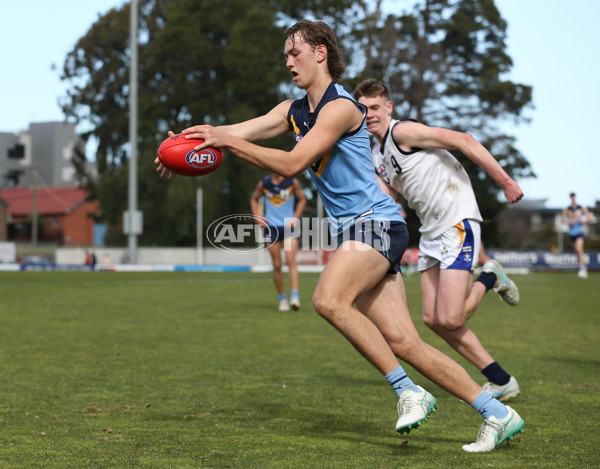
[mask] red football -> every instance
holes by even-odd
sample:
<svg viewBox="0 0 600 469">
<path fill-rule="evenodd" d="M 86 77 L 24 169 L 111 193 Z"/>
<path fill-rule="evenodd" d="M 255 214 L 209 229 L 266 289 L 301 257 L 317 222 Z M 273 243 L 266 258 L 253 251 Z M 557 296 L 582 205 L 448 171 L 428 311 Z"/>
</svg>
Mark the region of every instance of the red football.
<svg viewBox="0 0 600 469">
<path fill-rule="evenodd" d="M 218 169 L 222 161 L 223 157 L 222 153 L 220 149 L 208 147 L 198 151 L 193 149 L 205 141 L 198 139 L 187 139 L 181 134 L 177 134 L 164 140 L 159 147 L 158 152 L 159 159 L 165 168 L 176 174 L 193 177 L 206 175 Z"/>
</svg>

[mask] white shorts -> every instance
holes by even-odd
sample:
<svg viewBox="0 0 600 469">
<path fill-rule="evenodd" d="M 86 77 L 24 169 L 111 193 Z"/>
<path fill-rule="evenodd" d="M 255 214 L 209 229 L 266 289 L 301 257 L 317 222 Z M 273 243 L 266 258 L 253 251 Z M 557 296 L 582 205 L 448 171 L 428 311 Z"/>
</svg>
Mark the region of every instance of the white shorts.
<svg viewBox="0 0 600 469">
<path fill-rule="evenodd" d="M 440 269 L 472 270 L 477 266 L 481 243 L 480 232 L 480 225 L 477 221 L 465 219 L 447 230 L 439 236 L 433 239 L 426 239 L 421 237 L 419 245 L 419 256 L 417 269 L 421 272 L 429 269 L 440 262 Z"/>
</svg>

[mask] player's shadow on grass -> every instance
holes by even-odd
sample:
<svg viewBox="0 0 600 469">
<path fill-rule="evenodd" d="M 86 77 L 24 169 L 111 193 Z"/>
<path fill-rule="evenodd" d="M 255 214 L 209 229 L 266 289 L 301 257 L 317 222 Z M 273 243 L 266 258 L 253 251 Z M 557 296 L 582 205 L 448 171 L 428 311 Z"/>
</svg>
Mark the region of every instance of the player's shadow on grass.
<svg viewBox="0 0 600 469">
<path fill-rule="evenodd" d="M 347 417 L 341 417 L 336 414 L 311 408 L 293 408 L 280 405 L 274 415 L 265 417 L 262 423 L 263 429 L 274 434 L 286 433 L 300 437 L 317 437 L 321 440 L 329 440 L 333 445 L 337 441 L 351 442 L 355 444 L 366 444 L 396 450 L 402 442 L 408 439 L 395 433 L 393 427 L 393 422 L 384 424 L 371 420 L 365 415 L 354 414 Z M 413 452 L 423 450 L 427 448 L 413 445 L 401 447 L 403 451 Z M 290 422 L 284 427 L 268 424 L 272 419 Z"/>
<path fill-rule="evenodd" d="M 395 418 L 394 410 L 390 410 L 390 418 L 384 422 L 378 420 L 367 414 L 353 413 L 344 417 L 335 412 L 330 412 L 312 407 L 295 408 L 283 405 L 271 406 L 268 416 L 262 412 L 254 414 L 254 418 L 259 420 L 263 431 L 267 431 L 275 435 L 283 433 L 300 437 L 317 437 L 322 440 L 329 440 L 334 446 L 336 441 L 344 441 L 359 445 L 365 444 L 388 449 L 391 454 L 420 454 L 433 446 L 446 445 L 459 448 L 464 444 L 474 441 L 477 435 L 478 428 L 475 423 L 472 429 L 472 435 L 468 436 L 460 435 L 440 435 L 441 427 L 447 427 L 442 431 L 450 433 L 453 427 L 433 416 L 418 429 L 414 429 L 408 434 L 399 434 L 394 430 Z M 279 424 L 285 421 L 289 422 L 284 425 Z M 273 424 L 274 420 L 280 423 Z"/>
<path fill-rule="evenodd" d="M 271 402 L 263 396 L 247 396 L 243 405 L 253 409 L 250 427 L 260 426 L 264 431 L 277 435 L 284 434 L 301 437 L 316 437 L 327 440 L 352 442 L 354 444 L 366 444 L 389 449 L 392 454 L 416 454 L 427 450 L 428 446 L 446 444 L 459 447 L 474 440 L 477 435 L 478 424 L 474 422 L 471 436 L 439 434 L 441 431 L 450 433 L 453 427 L 434 413 L 418 430 L 413 429 L 409 434 L 397 434 L 394 428 L 397 416 L 395 406 L 390 405 L 389 414 L 382 420 L 380 415 L 369 414 L 367 405 L 364 409 L 346 409 L 334 400 L 319 400 L 317 396 L 314 401 L 309 402 L 304 398 L 291 398 L 289 402 Z M 363 384 L 372 380 L 359 379 Z"/>
</svg>

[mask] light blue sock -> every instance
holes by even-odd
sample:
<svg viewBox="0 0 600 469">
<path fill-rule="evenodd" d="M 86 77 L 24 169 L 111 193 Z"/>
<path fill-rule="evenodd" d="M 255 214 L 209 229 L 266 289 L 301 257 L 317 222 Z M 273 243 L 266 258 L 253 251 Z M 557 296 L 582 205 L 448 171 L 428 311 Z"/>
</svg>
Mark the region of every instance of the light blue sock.
<svg viewBox="0 0 600 469">
<path fill-rule="evenodd" d="M 279 301 L 286 300 L 287 298 L 286 294 L 284 293 L 280 294 L 278 296 Z"/>
<path fill-rule="evenodd" d="M 483 391 L 475 400 L 471 405 L 474 409 L 478 411 L 486 420 L 493 416 L 498 419 L 503 419 L 508 415 L 508 411 L 505 406 L 493 397 L 492 395 L 485 391 Z"/>
<path fill-rule="evenodd" d="M 406 390 L 411 390 L 417 392 L 421 392 L 421 389 L 418 388 L 407 375 L 403 368 L 399 365 L 396 369 L 393 370 L 388 374 L 385 377 L 392 386 L 398 397 Z"/>
<path fill-rule="evenodd" d="M 299 299 L 299 290 L 291 290 L 291 299 Z"/>
</svg>

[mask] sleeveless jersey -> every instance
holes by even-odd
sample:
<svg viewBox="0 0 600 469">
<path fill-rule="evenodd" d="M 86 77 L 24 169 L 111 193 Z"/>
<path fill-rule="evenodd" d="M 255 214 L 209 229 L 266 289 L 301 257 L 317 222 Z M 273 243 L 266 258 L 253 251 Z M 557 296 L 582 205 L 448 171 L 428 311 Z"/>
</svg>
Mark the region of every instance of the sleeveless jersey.
<svg viewBox="0 0 600 469">
<path fill-rule="evenodd" d="M 265 212 L 265 218 L 269 220 L 274 227 L 285 227 L 285 218 L 292 218 L 294 215 L 295 196 L 294 191 L 294 179 L 284 179 L 277 185 L 273 183 L 271 175 L 262 179 L 262 189 L 264 200 Z"/>
<path fill-rule="evenodd" d="M 584 224 L 579 221 L 584 217 L 584 213 L 580 204 L 575 207 L 571 206 L 567 207 L 566 217 L 569 222 L 576 222 L 572 225 L 569 224 L 569 228 L 568 235 L 572 237 L 584 236 Z"/>
<path fill-rule="evenodd" d="M 377 141 L 373 148 L 373 157 L 376 173 L 389 185 L 399 192 L 407 200 L 408 206 L 416 211 L 421 223 L 420 232 L 427 239 L 435 238 L 464 219 L 471 219 L 481 222 L 482 219 L 468 175 L 460 163 L 450 152 L 440 149 L 420 149 L 409 152 L 402 151 L 393 139 L 392 130 L 399 121 L 392 120 L 381 146 Z"/>
<path fill-rule="evenodd" d="M 399 207 L 390 197 L 382 192 L 372 170 L 372 158 L 370 148 L 370 142 L 365 123 L 366 108 L 357 102 L 334 80 L 329 86 L 314 112 L 309 111 L 308 97 L 294 101 L 288 112 L 288 120 L 296 136 L 297 143 L 309 132 L 317 120 L 320 110 L 328 103 L 337 99 L 349 99 L 363 112 L 363 122 L 357 130 L 342 135 L 330 150 L 323 154 L 321 158 L 311 165 L 309 173 L 319 193 L 325 209 L 333 224 L 330 224 L 332 235 L 339 235 L 346 229 L 353 225 L 355 220 L 364 218 L 404 222 Z"/>
</svg>

